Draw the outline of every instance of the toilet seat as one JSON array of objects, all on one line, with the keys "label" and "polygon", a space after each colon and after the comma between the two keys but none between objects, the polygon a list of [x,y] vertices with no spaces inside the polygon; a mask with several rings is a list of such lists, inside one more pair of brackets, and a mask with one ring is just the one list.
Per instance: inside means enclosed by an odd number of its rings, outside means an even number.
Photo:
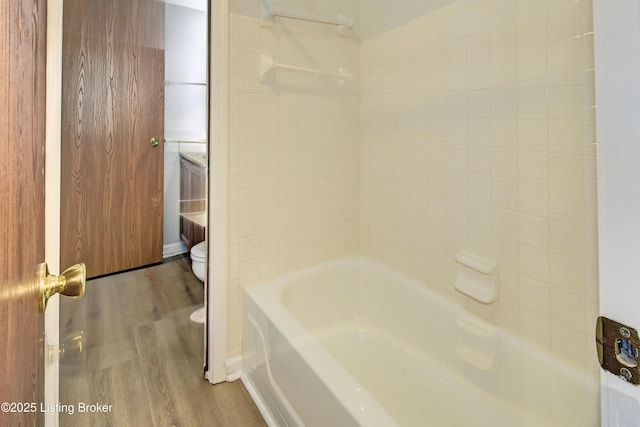
[{"label": "toilet seat", "polygon": [[190,253],[193,274],[201,281],[204,282],[206,274],[206,243],[207,242],[203,241],[192,247]]},{"label": "toilet seat", "polygon": [[193,260],[200,261],[204,262],[206,259],[206,242],[204,241],[199,243],[192,247],[190,251],[191,259]]}]

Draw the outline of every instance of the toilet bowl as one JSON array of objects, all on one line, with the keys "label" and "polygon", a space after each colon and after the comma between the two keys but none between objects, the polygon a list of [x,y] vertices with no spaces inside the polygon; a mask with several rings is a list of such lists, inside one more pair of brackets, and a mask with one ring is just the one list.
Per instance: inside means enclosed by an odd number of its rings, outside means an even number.
[{"label": "toilet bowl", "polygon": [[[206,242],[204,241],[193,246],[190,251],[190,255],[192,262],[192,269],[193,273],[201,282],[205,282],[206,273],[206,269],[205,265],[206,261]],[[205,323],[205,312],[204,307],[192,313],[190,317],[193,322],[200,323]]]},{"label": "toilet bowl", "polygon": [[194,274],[199,280],[203,282],[205,281],[206,271],[205,265],[206,261],[206,244],[204,241],[197,244],[191,248],[190,255],[192,262],[192,270]]}]

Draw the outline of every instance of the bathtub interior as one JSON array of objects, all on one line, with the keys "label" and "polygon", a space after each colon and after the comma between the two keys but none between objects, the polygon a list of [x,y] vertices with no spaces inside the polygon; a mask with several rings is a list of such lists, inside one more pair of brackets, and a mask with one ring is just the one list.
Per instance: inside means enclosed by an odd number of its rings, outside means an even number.
[{"label": "bathtub interior", "polygon": [[275,328],[292,330],[283,323],[298,323],[289,339],[319,346],[308,350],[314,354],[326,352],[354,382],[354,387],[364,389],[401,425],[421,425],[425,422],[435,425],[558,426],[581,426],[598,425],[597,382],[579,368],[552,356],[549,352],[522,341],[504,330],[483,322],[452,302],[383,266],[362,258],[349,258],[297,273],[279,281],[277,287],[264,283],[264,294],[272,299],[267,305],[280,305],[281,310],[266,311]]}]

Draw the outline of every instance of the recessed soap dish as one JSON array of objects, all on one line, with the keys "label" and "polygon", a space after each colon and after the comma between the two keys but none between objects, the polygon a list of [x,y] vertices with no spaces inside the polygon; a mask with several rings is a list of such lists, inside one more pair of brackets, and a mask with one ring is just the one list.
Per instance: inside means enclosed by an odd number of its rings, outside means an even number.
[{"label": "recessed soap dish", "polygon": [[456,254],[456,261],[458,264],[458,272],[455,284],[455,288],[460,292],[482,303],[487,304],[495,302],[498,298],[499,294],[499,285],[497,264],[492,260],[467,251],[461,251]]}]

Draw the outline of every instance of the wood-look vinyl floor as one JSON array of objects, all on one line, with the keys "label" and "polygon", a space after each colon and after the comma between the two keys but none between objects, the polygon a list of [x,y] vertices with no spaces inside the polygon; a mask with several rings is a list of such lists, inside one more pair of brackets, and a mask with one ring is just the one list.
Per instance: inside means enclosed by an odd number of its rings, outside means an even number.
[{"label": "wood-look vinyl floor", "polygon": [[[183,256],[170,259],[160,265],[88,281],[84,298],[76,299],[61,298],[60,335],[65,350],[60,359],[60,405],[60,426],[217,426],[226,427],[265,426],[264,421],[241,382],[224,383],[213,386],[203,378],[203,326],[190,321],[189,316],[203,302],[203,285],[192,275],[188,258]],[[112,405],[108,412],[79,413],[80,403]]]}]

